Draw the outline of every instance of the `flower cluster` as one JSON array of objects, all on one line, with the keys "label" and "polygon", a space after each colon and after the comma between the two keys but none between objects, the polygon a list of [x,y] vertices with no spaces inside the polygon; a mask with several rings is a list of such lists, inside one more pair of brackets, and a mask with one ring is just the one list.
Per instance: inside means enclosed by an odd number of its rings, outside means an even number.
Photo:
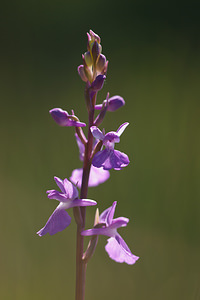
[{"label": "flower cluster", "polygon": [[[121,170],[129,164],[129,159],[127,154],[115,149],[115,144],[120,142],[121,135],[129,124],[128,122],[123,123],[116,131],[110,131],[106,133],[104,129],[98,129],[103,122],[107,112],[113,112],[125,105],[124,99],[118,95],[110,97],[109,92],[106,98],[101,104],[97,104],[97,94],[103,87],[107,72],[108,66],[108,62],[106,58],[102,53],[101,38],[91,30],[88,34],[87,50],[82,56],[83,63],[78,68],[78,74],[85,83],[85,98],[88,115],[88,126],[89,128],[87,138],[83,130],[86,124],[82,122],[75,115],[73,110],[71,114],[60,108],[55,108],[50,110],[51,116],[58,125],[66,127],[74,127],[76,140],[79,150],[79,155],[80,159],[83,163],[83,167],[72,171],[70,181],[66,178],[63,180],[57,177],[53,177],[60,191],[52,190],[47,190],[48,198],[58,200],[59,204],[52,214],[43,228],[36,233],[41,237],[48,233],[53,235],[69,226],[71,218],[66,210],[73,208],[79,236],[83,238],[85,236],[92,236],[86,252],[81,254],[83,261],[87,261],[94,253],[99,235],[109,236],[105,249],[111,259],[121,263],[133,264],[140,258],[133,254],[123,239],[117,231],[118,228],[127,226],[129,219],[124,217],[114,218],[114,214],[117,202],[115,200],[111,207],[102,212],[100,216],[97,211],[93,228],[86,230],[84,226],[85,222],[85,207],[97,205],[96,201],[87,198],[88,187],[93,187],[103,183],[109,179],[111,169],[117,170]],[[79,198],[79,193],[77,188],[81,189]]]}]

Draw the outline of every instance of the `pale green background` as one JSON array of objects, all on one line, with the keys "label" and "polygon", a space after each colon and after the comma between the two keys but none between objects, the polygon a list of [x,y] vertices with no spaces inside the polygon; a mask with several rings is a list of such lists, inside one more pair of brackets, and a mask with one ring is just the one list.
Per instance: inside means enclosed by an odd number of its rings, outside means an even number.
[{"label": "pale green background", "polygon": [[[105,184],[90,190],[88,197],[97,200],[100,211],[111,205],[113,201],[118,200],[116,216],[125,216],[131,218],[128,227],[119,231],[135,254],[141,258],[134,266],[118,264],[109,259],[104,249],[106,238],[101,237],[95,254],[88,266],[86,290],[86,300],[114,299],[147,300],[200,300],[200,202],[199,195],[200,143],[199,139],[200,87],[199,7],[193,3],[187,5],[183,2],[175,4],[143,1],[102,2],[64,1],[36,1],[7,2],[1,11],[1,51],[0,60],[1,86],[0,90],[1,104],[1,160],[0,171],[1,205],[0,221],[1,229],[0,264],[0,300],[33,300],[74,299],[75,273],[75,225],[73,221],[69,228],[55,236],[39,238],[36,233],[44,224],[58,203],[47,198],[45,191],[56,187],[52,176],[69,177],[73,169],[81,166],[75,141],[73,129],[58,127],[48,113],[49,109],[60,107],[69,111],[73,108],[82,121],[87,121],[83,92],[84,86],[77,74],[76,68],[81,62],[81,55],[86,49],[86,32],[91,28],[102,37],[103,52],[109,61],[108,75],[103,90],[99,95],[99,104],[105,97],[107,92],[123,96],[126,101],[125,107],[115,113],[108,113],[103,125],[106,130],[116,130],[121,123],[126,121],[131,122],[116,148],[128,154],[131,161],[130,165],[121,172],[111,170],[111,178]],[[89,208],[88,212],[87,229],[92,225],[94,208]]]}]

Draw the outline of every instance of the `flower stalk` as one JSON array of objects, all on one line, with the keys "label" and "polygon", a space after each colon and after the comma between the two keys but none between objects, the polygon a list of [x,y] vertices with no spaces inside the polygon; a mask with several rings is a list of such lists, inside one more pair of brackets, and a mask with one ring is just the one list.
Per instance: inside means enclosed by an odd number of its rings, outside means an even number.
[{"label": "flower stalk", "polygon": [[[86,137],[82,128],[86,126],[74,113],[74,111],[70,114],[60,108],[55,108],[50,111],[51,116],[58,125],[64,127],[75,127],[75,136],[79,150],[79,157],[83,164],[82,169],[74,169],[71,175],[70,181],[66,178],[63,180],[55,176],[54,179],[60,191],[52,190],[47,190],[48,198],[58,200],[59,204],[54,211],[46,223],[44,227],[36,233],[40,236],[47,234],[53,235],[63,230],[69,226],[71,222],[71,218],[66,210],[73,208],[74,219],[77,225],[76,246],[76,277],[75,300],[85,300],[85,288],[87,264],[94,253],[98,242],[99,235],[109,236],[105,249],[111,259],[121,263],[124,262],[130,265],[134,264],[139,258],[133,254],[117,231],[118,228],[127,226],[129,219],[122,217],[114,219],[114,214],[117,202],[115,200],[111,207],[102,212],[100,217],[98,207],[96,211],[94,224],[92,229],[85,229],[86,213],[86,207],[97,205],[96,201],[88,199],[88,187],[96,186],[106,181],[110,176],[110,169],[120,170],[129,165],[129,157],[124,153],[115,149],[115,144],[120,142],[120,137],[129,123],[125,122],[116,131],[112,131],[105,133],[104,129],[100,130],[97,126],[101,125],[108,111],[113,112],[123,106],[125,102],[123,98],[117,95],[110,98],[108,92],[106,99],[100,104],[96,104],[98,91],[102,89],[107,74],[108,62],[105,56],[101,53],[102,49],[99,36],[90,30],[88,34],[87,52],[82,56],[83,64],[78,67],[78,73],[80,77],[85,83],[84,95],[88,114],[88,131]],[[84,238],[86,235],[91,237],[85,252],[84,251]],[[80,197],[77,189],[80,188]],[[95,119],[95,112],[98,113]]]}]

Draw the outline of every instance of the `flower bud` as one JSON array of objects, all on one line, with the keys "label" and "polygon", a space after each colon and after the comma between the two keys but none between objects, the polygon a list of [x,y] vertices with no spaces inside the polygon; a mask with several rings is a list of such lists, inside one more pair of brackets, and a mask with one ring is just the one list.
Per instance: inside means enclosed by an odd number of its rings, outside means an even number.
[{"label": "flower bud", "polygon": [[98,75],[94,81],[92,83],[90,89],[95,92],[101,90],[103,86],[104,82],[104,81],[106,77],[105,75]]},{"label": "flower bud", "polygon": [[85,74],[88,80],[91,82],[93,77],[93,73],[91,68],[89,67],[88,66],[86,63],[84,55],[82,55],[84,70]]},{"label": "flower bud", "polygon": [[97,41],[95,40],[92,47],[92,55],[94,64],[96,64],[96,63],[98,59],[100,54],[101,48]]},{"label": "flower bud", "polygon": [[97,41],[100,45],[101,40],[100,37],[91,30],[89,32],[90,37],[92,41],[97,40]]},{"label": "flower bud", "polygon": [[106,62],[106,57],[102,54],[101,53],[97,62],[96,67],[97,72],[101,73],[103,70],[105,66]]},{"label": "flower bud", "polygon": [[84,58],[86,63],[88,67],[92,66],[92,59],[89,51],[87,51],[86,53],[85,51]]},{"label": "flower bud", "polygon": [[77,71],[78,69],[78,73],[81,78],[84,82],[87,82],[88,80],[85,73],[84,68],[84,67],[85,66],[82,65],[78,66],[78,67]]}]

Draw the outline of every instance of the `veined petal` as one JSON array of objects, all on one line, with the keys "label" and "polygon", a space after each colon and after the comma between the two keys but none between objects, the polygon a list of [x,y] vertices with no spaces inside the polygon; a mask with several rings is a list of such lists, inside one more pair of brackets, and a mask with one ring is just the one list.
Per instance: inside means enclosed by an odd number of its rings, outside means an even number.
[{"label": "veined petal", "polygon": [[121,135],[126,128],[129,124],[130,123],[126,122],[121,125],[120,126],[117,130],[116,133],[117,131],[118,136],[122,136]]},{"label": "veined petal", "polygon": [[92,134],[96,139],[103,140],[104,138],[104,136],[101,130],[95,126],[91,126],[90,129]]},{"label": "veined petal", "polygon": [[117,237],[112,237],[107,240],[107,245],[105,246],[105,250],[106,250],[110,258],[116,261],[117,262],[122,263],[124,262],[131,265],[135,263],[135,262],[140,258],[134,255],[133,255],[125,242],[121,237],[120,235],[117,235]]},{"label": "veined petal", "polygon": [[60,231],[64,230],[65,228],[69,226],[71,222],[71,218],[65,210],[59,205],[50,217],[47,222],[45,226],[40,230],[36,233],[40,236],[42,236],[48,233],[51,235],[53,235]]}]

